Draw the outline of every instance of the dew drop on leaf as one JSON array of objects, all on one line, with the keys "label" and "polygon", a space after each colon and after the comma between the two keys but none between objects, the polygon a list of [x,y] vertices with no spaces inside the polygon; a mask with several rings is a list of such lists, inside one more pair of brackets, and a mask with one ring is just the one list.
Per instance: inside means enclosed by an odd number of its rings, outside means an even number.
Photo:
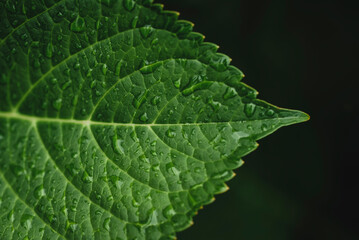
[{"label": "dew drop on leaf", "polygon": [[155,105],[159,104],[161,100],[160,96],[156,96],[152,98],[151,102],[154,106]]},{"label": "dew drop on leaf", "polygon": [[55,108],[53,109],[60,110],[62,103],[62,98],[60,98],[56,99],[54,102],[53,100],[52,106]]},{"label": "dew drop on leaf", "polygon": [[248,118],[252,117],[254,114],[256,109],[256,105],[252,103],[249,103],[245,104],[244,108],[244,112]]},{"label": "dew drop on leaf", "polygon": [[181,85],[181,78],[180,78],[176,80],[175,79],[174,84],[175,88],[179,89]]},{"label": "dew drop on leaf", "polygon": [[220,109],[221,105],[221,103],[213,100],[213,98],[209,98],[208,101],[208,103],[214,111],[218,111]]},{"label": "dew drop on leaf", "polygon": [[220,54],[216,54],[212,59],[210,63],[211,66],[218,71],[221,72],[225,71],[228,67],[230,63],[230,58],[228,56]]},{"label": "dew drop on leaf", "polygon": [[61,89],[64,90],[65,90],[71,86],[72,82],[71,80],[70,80],[66,82],[62,85]]},{"label": "dew drop on leaf", "polygon": [[136,4],[135,1],[131,0],[124,0],[123,3],[125,9],[129,11],[132,11],[134,8]]},{"label": "dew drop on leaf", "polygon": [[151,47],[152,45],[153,47],[157,45],[159,43],[159,39],[158,38],[154,38],[151,43]]},{"label": "dew drop on leaf", "polygon": [[57,82],[57,78],[51,78],[50,80],[51,84],[55,85],[56,83],[57,85],[58,80]]},{"label": "dew drop on leaf", "polygon": [[111,230],[110,229],[110,221],[111,219],[110,218],[106,218],[103,223],[103,228],[107,231]]},{"label": "dew drop on leaf", "polygon": [[23,214],[21,217],[20,221],[20,225],[24,228],[28,230],[29,229],[31,228],[32,224],[32,220],[34,216],[27,214]]},{"label": "dew drop on leaf", "polygon": [[227,88],[225,94],[223,95],[223,99],[226,100],[230,99],[236,96],[236,92],[234,88]]},{"label": "dew drop on leaf", "polygon": [[76,71],[77,70],[80,69],[80,65],[81,67],[80,62],[79,64],[78,62],[74,64],[73,67]]},{"label": "dew drop on leaf", "polygon": [[48,43],[47,47],[46,48],[46,55],[45,53],[46,57],[51,58],[52,58],[53,54],[53,47],[51,43]]},{"label": "dew drop on leaf", "polygon": [[122,66],[124,62],[122,60],[118,62],[115,68],[115,75],[118,76],[120,75],[121,69]]},{"label": "dew drop on leaf", "polygon": [[80,170],[76,168],[74,164],[72,163],[67,165],[65,166],[67,167],[65,167],[72,177],[76,176],[79,172]]},{"label": "dew drop on leaf", "polygon": [[172,138],[176,137],[176,132],[174,130],[170,129],[169,128],[166,132],[166,136],[170,138]]},{"label": "dew drop on leaf", "polygon": [[40,185],[36,187],[34,191],[34,197],[37,199],[42,198],[40,197],[45,196],[45,191],[43,185]]},{"label": "dew drop on leaf", "polygon": [[270,109],[269,108],[266,112],[266,115],[270,117],[271,117],[275,114],[274,110]]},{"label": "dew drop on leaf", "polygon": [[97,81],[95,80],[93,80],[90,85],[90,88],[93,89],[96,85]]},{"label": "dew drop on leaf", "polygon": [[82,177],[82,181],[85,183],[92,183],[93,181],[93,177],[92,177],[85,171],[84,170]]},{"label": "dew drop on leaf", "polygon": [[79,16],[77,16],[77,18],[71,23],[70,27],[71,31],[76,32],[80,32],[84,31],[86,26],[84,18],[83,18]]},{"label": "dew drop on leaf", "polygon": [[35,58],[33,64],[34,68],[39,68],[41,65],[39,59],[37,58],[36,60]]},{"label": "dew drop on leaf", "polygon": [[140,32],[143,38],[147,38],[151,35],[154,30],[152,26],[151,25],[147,25],[145,26],[141,28],[140,27]]},{"label": "dew drop on leaf", "polygon": [[135,16],[132,20],[131,24],[132,28],[136,28],[139,17],[137,16]]},{"label": "dew drop on leaf", "polygon": [[166,171],[172,175],[174,175],[178,176],[180,173],[180,171],[176,168],[172,162],[168,163],[166,165]]},{"label": "dew drop on leaf", "polygon": [[18,165],[11,164],[10,167],[10,171],[16,176],[26,175],[26,170],[22,167]]},{"label": "dew drop on leaf", "polygon": [[102,68],[102,72],[105,76],[106,75],[108,68],[107,64],[103,64]]},{"label": "dew drop on leaf", "polygon": [[118,153],[119,154],[124,154],[124,147],[121,145],[125,142],[124,141],[123,139],[118,139],[116,135],[114,135],[112,140],[112,144],[114,152]]},{"label": "dew drop on leaf", "polygon": [[140,116],[140,121],[145,122],[147,122],[149,118],[148,117],[146,112],[144,113]]}]

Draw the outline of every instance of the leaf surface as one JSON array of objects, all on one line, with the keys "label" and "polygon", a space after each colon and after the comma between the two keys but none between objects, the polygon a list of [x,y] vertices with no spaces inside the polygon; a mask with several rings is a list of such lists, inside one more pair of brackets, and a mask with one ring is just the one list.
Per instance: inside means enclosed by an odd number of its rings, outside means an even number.
[{"label": "leaf surface", "polygon": [[230,65],[230,58],[217,52],[217,46],[203,41],[203,35],[192,32],[193,24],[178,19],[178,13],[163,10],[161,5],[148,0],[86,0],[10,1],[0,1],[0,144],[0,239],[174,239],[175,233],[187,228],[200,207],[213,201],[214,195],[228,190],[225,182],[234,176],[233,170],[242,165],[241,158],[257,148],[257,141],[281,127],[307,120],[307,115],[298,111],[278,108],[256,98],[258,92],[241,82],[243,75],[241,71]]}]

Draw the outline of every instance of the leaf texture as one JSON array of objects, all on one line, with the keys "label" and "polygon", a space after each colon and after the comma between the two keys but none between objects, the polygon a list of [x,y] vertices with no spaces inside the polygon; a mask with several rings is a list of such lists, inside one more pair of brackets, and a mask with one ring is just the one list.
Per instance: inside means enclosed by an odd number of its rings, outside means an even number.
[{"label": "leaf texture", "polygon": [[178,19],[178,13],[163,10],[163,6],[148,0],[64,0],[18,1],[0,1],[0,239],[175,239],[175,233],[192,225],[192,218],[200,207],[213,201],[214,195],[228,190],[225,182],[234,176],[233,170],[242,165],[241,158],[258,147],[256,141],[281,127],[307,120],[308,116],[302,112],[278,108],[256,98],[258,92],[240,81],[244,76],[241,71],[230,65],[230,58],[217,52],[217,45],[204,42],[201,34],[192,32],[193,24]]}]

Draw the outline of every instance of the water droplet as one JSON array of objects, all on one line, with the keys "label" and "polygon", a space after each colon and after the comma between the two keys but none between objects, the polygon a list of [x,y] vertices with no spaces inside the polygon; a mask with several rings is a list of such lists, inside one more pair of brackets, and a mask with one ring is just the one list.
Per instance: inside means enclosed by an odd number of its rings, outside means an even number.
[{"label": "water droplet", "polygon": [[90,85],[90,88],[93,89],[96,85],[97,81],[95,80],[93,80]]},{"label": "water droplet", "polygon": [[114,186],[119,189],[120,189],[124,182],[123,181],[120,177],[113,175],[114,176],[109,176],[109,179]]},{"label": "water droplet", "polygon": [[158,38],[154,38],[151,43],[151,46],[154,46],[158,44],[159,43],[159,39]]},{"label": "water droplet", "polygon": [[[156,63],[146,66],[141,67],[140,72],[141,70],[141,73],[145,74],[149,74],[154,72],[157,68],[159,68],[162,64],[163,63],[160,62]],[[145,62],[142,63],[146,64]]]},{"label": "water droplet", "polygon": [[168,206],[163,210],[163,214],[167,219],[171,219],[176,213],[174,209],[170,204],[169,206]]},{"label": "water droplet", "polygon": [[129,11],[132,11],[135,7],[136,4],[135,1],[131,0],[124,0],[123,3],[125,9]]},{"label": "water droplet", "polygon": [[58,17],[62,17],[63,15],[63,14],[60,10],[57,14]]},{"label": "water droplet", "polygon": [[64,75],[69,76],[70,76],[70,72],[71,72],[69,68],[68,68],[63,71]]},{"label": "water droplet", "polygon": [[108,68],[107,64],[103,64],[102,68],[102,72],[105,76],[106,75]]},{"label": "water droplet", "polygon": [[54,101],[53,101],[52,105],[56,110],[60,110],[62,104],[62,100],[63,99],[59,98],[57,99]]},{"label": "water droplet", "polygon": [[115,136],[114,134],[112,141],[113,139],[113,148],[114,152],[118,153],[119,154],[124,154],[124,149],[122,145],[124,142],[124,140],[122,139],[118,139],[116,134]]},{"label": "water droplet", "polygon": [[138,94],[133,100],[133,104],[136,109],[139,109],[142,104],[146,101],[147,91],[148,90],[144,91]]},{"label": "water droplet", "polygon": [[230,58],[228,56],[221,54],[216,54],[211,60],[210,65],[215,69],[220,72],[221,72],[225,71],[228,67],[230,63]]},{"label": "water droplet", "polygon": [[176,168],[172,162],[168,163],[166,165],[166,171],[171,174],[174,175],[178,176],[180,173],[180,171]]},{"label": "water droplet", "polygon": [[21,35],[21,39],[24,40],[28,39],[27,38],[27,34],[25,33]]},{"label": "water droplet", "polygon": [[53,45],[50,43],[49,42],[46,48],[46,55],[45,53],[46,57],[51,58],[52,58],[53,54]]},{"label": "water droplet", "polygon": [[11,164],[10,167],[11,173],[12,171],[14,175],[15,173],[15,177],[16,176],[26,175],[26,170],[20,166]]},{"label": "water droplet", "polygon": [[157,145],[157,141],[152,141],[150,145],[151,146],[156,146]]},{"label": "water droplet", "polygon": [[137,16],[135,16],[132,20],[131,24],[132,28],[136,28],[139,17]]},{"label": "water droplet", "polygon": [[110,230],[110,221],[111,219],[110,218],[106,218],[103,223],[103,228],[108,231]]},{"label": "water droplet", "polygon": [[71,232],[75,232],[78,226],[78,224],[74,222],[70,221],[67,220],[66,225],[66,230],[70,230]]},{"label": "water droplet", "polygon": [[23,214],[21,217],[20,223],[22,227],[24,227],[26,229],[30,229],[32,225],[32,222],[33,216],[28,214]]},{"label": "water droplet", "polygon": [[214,111],[218,111],[220,108],[221,107],[221,103],[216,101],[215,102],[211,96],[208,100],[208,104],[211,106]]},{"label": "water droplet", "polygon": [[176,137],[176,133],[175,130],[170,129],[169,128],[166,132],[167,137],[172,138]]},{"label": "water droplet", "polygon": [[34,68],[39,68],[41,65],[39,59],[34,59],[34,60],[33,64]]},{"label": "water droplet", "polygon": [[156,96],[152,98],[151,103],[154,105],[158,105],[156,104],[160,103],[161,99],[160,96]]},{"label": "water droplet", "polygon": [[256,109],[256,105],[252,103],[247,103],[249,104],[245,104],[244,108],[244,112],[248,118],[252,117],[254,114]]},{"label": "water droplet", "polygon": [[71,86],[72,82],[71,80],[70,80],[66,82],[62,85],[61,89],[64,90],[65,90]]},{"label": "water droplet", "polygon": [[36,187],[33,194],[35,195],[33,196],[37,199],[41,198],[41,197],[46,195],[45,192],[43,185],[40,185]]},{"label": "water droplet", "polygon": [[132,201],[132,206],[138,208],[140,206],[140,202],[139,204],[134,198]]},{"label": "water droplet", "polygon": [[78,62],[74,64],[73,67],[76,71],[77,70],[80,69],[80,65],[81,67],[80,62],[79,64]]},{"label": "water droplet", "polygon": [[269,108],[266,112],[266,115],[270,117],[271,117],[275,114],[274,110],[270,109]]},{"label": "water droplet", "polygon": [[140,121],[145,122],[147,122],[149,118],[148,117],[146,112],[144,113],[140,116]]},{"label": "water droplet", "polygon": [[152,26],[151,25],[147,25],[145,26],[141,28],[140,27],[140,32],[143,38],[147,38],[151,35],[154,30]]},{"label": "water droplet", "polygon": [[79,173],[79,169],[77,169],[73,163],[72,163],[68,165],[67,164],[65,168],[67,169],[70,174],[70,175],[74,177],[75,176]]},{"label": "water droplet", "polygon": [[223,94],[223,99],[226,100],[227,100],[236,96],[237,94],[236,90],[233,88],[227,88],[227,89],[224,95]]},{"label": "water droplet", "polygon": [[174,85],[178,90],[180,88],[181,84],[181,78],[178,79],[174,81]]},{"label": "water droplet", "polygon": [[118,76],[120,75],[121,69],[124,62],[122,60],[118,62],[115,68],[115,75]]},{"label": "water droplet", "polygon": [[200,173],[201,172],[201,168],[200,167],[196,167],[194,170],[195,173]]},{"label": "water droplet", "polygon": [[213,175],[212,178],[215,179],[228,179],[232,177],[233,176],[233,172],[231,170],[227,170],[225,171],[219,172]]},{"label": "water droplet", "polygon": [[51,78],[50,80],[51,84],[55,85],[56,83],[57,85],[57,79],[55,78]]},{"label": "water droplet", "polygon": [[90,175],[85,171],[84,170],[82,177],[82,181],[85,183],[92,183],[93,181],[93,177],[92,176],[88,176]]},{"label": "water droplet", "polygon": [[76,32],[81,32],[85,30],[85,26],[86,26],[84,18],[83,18],[79,16],[77,16],[77,18],[72,22],[70,27],[71,31]]},{"label": "water droplet", "polygon": [[262,124],[261,129],[263,131],[267,131],[268,130],[268,126],[266,124]]},{"label": "water droplet", "polygon": [[71,205],[73,206],[70,206],[70,211],[73,212],[77,212],[77,207],[75,205]]},{"label": "water droplet", "polygon": [[92,73],[93,69],[88,69],[86,76],[87,77],[91,77],[92,75]]},{"label": "water droplet", "polygon": [[14,209],[13,209],[8,213],[7,218],[10,222],[13,222],[15,218],[14,213]]}]

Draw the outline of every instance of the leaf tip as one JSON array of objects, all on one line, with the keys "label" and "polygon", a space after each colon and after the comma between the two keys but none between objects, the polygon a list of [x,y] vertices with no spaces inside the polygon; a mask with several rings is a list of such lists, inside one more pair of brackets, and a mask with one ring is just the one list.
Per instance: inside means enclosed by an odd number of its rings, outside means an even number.
[{"label": "leaf tip", "polygon": [[310,120],[310,115],[304,112],[300,111],[295,111],[296,113],[297,123],[305,122]]},{"label": "leaf tip", "polygon": [[310,118],[310,116],[306,113],[301,111],[285,109],[282,113],[282,124],[286,126],[289,125],[305,122],[309,120]]}]

